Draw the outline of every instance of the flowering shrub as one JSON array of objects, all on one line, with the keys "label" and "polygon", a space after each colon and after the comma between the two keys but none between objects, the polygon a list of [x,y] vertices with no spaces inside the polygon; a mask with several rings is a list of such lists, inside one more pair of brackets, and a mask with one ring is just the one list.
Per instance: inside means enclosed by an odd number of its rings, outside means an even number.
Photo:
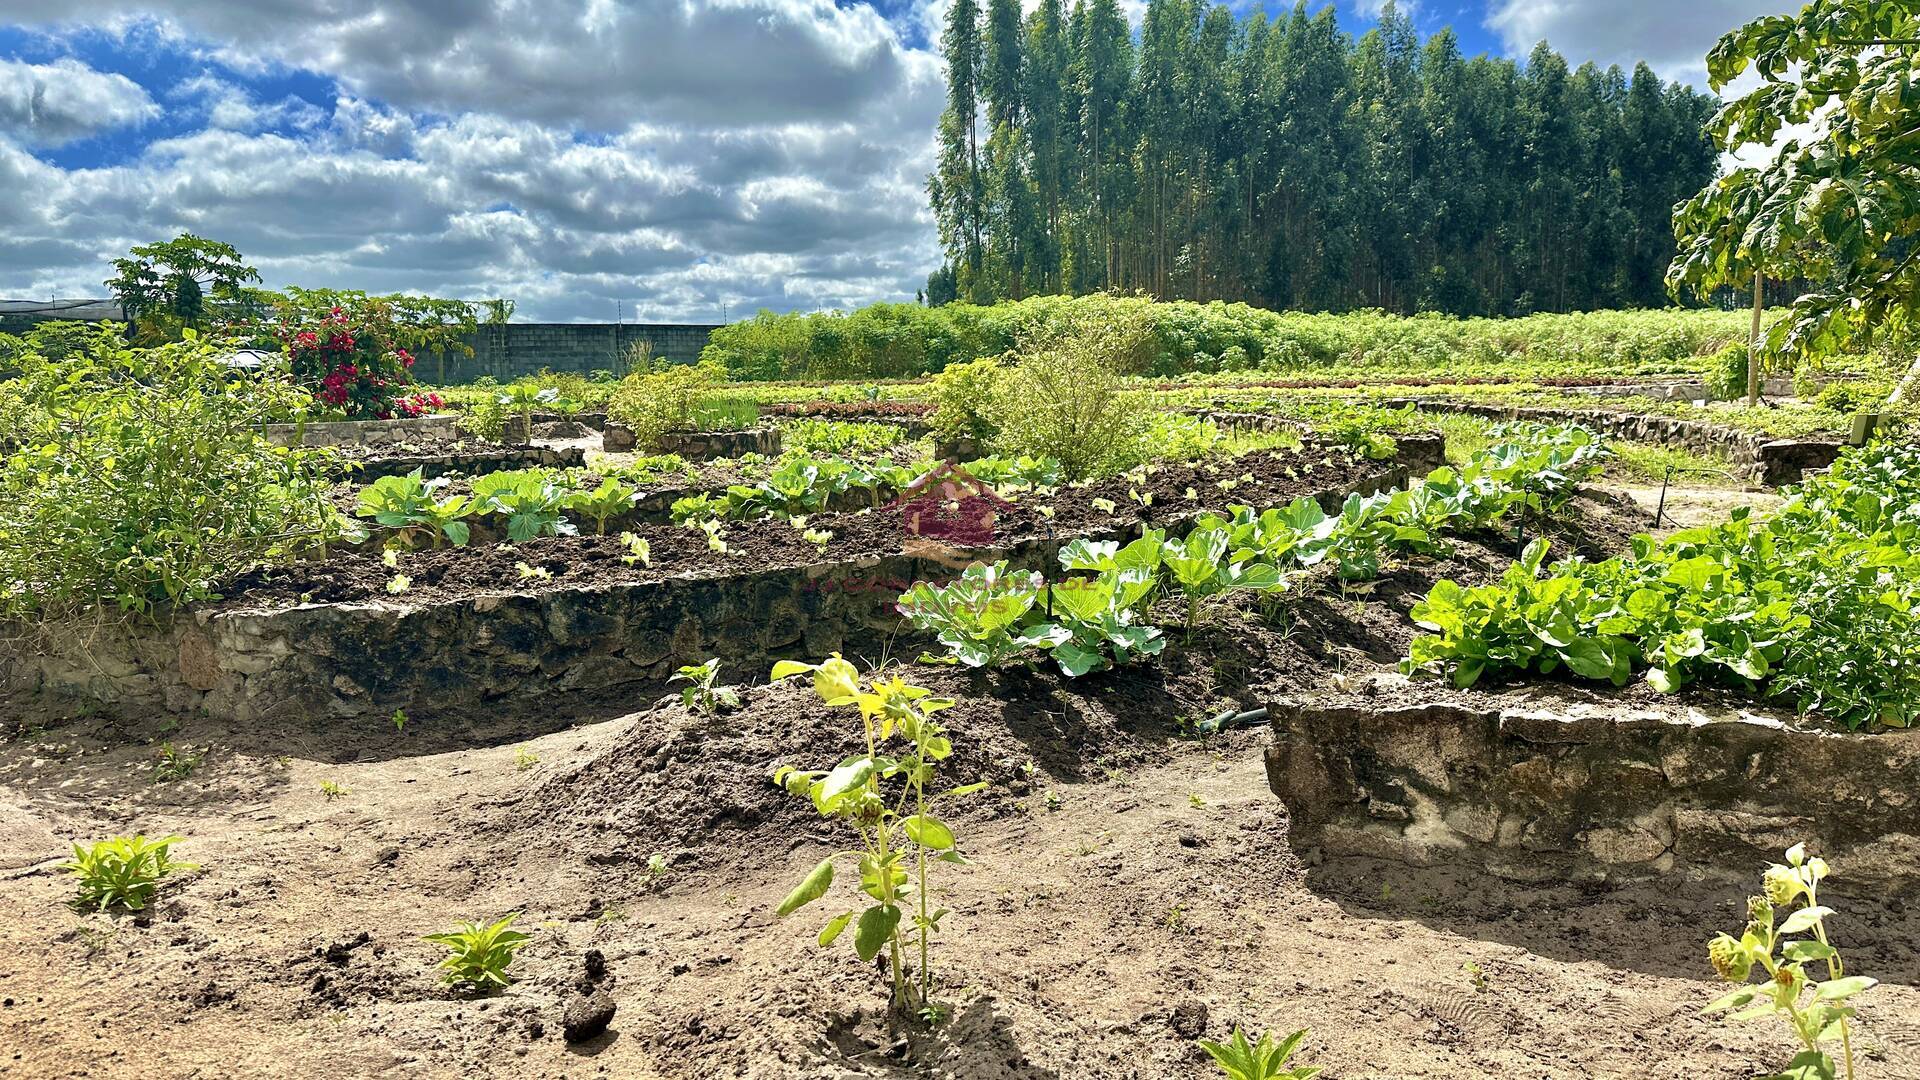
[{"label": "flowering shrub", "polygon": [[296,382],[309,389],[323,405],[352,419],[385,419],[420,416],[444,404],[437,394],[410,392],[415,355],[397,343],[398,334],[389,305],[374,298],[351,308],[336,304],[322,314],[283,309],[273,333],[287,353]]}]

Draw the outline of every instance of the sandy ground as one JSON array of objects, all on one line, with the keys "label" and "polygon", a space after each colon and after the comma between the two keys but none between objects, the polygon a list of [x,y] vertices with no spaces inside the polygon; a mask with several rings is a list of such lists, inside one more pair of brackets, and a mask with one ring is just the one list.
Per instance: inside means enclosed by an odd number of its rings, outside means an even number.
[{"label": "sandy ground", "polygon": [[[1787,1046],[1772,1027],[1698,1018],[1696,1008],[1718,992],[1704,961],[1705,937],[1740,921],[1741,896],[1680,882],[1664,888],[1522,888],[1396,865],[1301,866],[1286,843],[1286,812],[1264,783],[1259,729],[1207,741],[1159,738],[1144,761],[1011,771],[1031,779],[986,800],[958,828],[973,866],[941,869],[939,901],[955,910],[934,960],[949,1018],[932,1032],[898,1044],[877,1012],[883,984],[843,946],[824,952],[811,939],[830,910],[776,920],[772,906],[827,849],[828,830],[765,825],[667,849],[671,868],[657,876],[624,852],[647,852],[650,836],[608,836],[599,847],[533,820],[582,769],[627,769],[630,747],[672,709],[507,740],[469,732],[406,731],[339,755],[334,742],[199,726],[165,733],[85,719],[8,739],[0,752],[0,1073],[10,1077],[1200,1077],[1214,1074],[1192,1039],[1224,1036],[1234,1022],[1284,1031],[1311,1025],[1302,1056],[1335,1077],[1747,1077],[1785,1063]],[[1920,1077],[1920,955],[1914,913],[1898,900],[1842,905],[1834,930],[1854,970],[1884,979],[1863,1006],[1864,1077]],[[184,835],[176,854],[205,868],[170,885],[147,917],[75,914],[56,859],[61,841],[137,830]],[[506,992],[480,999],[443,990],[432,972],[440,950],[419,935],[511,910],[534,935]],[[613,1030],[577,1047],[562,1042],[559,1018],[592,949],[604,954]],[[206,756],[185,779],[155,784],[150,771],[158,739],[188,743]],[[697,795],[708,779],[697,762],[676,778]],[[765,711],[751,707],[728,722],[750,726]]]}]

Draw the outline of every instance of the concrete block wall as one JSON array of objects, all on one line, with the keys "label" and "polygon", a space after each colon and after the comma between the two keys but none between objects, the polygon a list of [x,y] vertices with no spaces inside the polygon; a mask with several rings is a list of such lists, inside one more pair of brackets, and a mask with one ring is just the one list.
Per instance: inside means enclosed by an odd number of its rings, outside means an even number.
[{"label": "concrete block wall", "polygon": [[643,341],[650,342],[654,357],[685,363],[696,361],[717,324],[515,323],[482,326],[465,341],[475,351],[473,356],[422,357],[414,374],[430,382],[450,384],[468,383],[484,375],[506,382],[547,368],[557,372],[623,371],[627,349]]}]

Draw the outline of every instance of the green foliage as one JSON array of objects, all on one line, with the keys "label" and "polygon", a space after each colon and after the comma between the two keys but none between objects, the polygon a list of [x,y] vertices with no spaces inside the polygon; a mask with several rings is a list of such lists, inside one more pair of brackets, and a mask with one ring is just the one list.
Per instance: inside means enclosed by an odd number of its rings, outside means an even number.
[{"label": "green foliage", "polygon": [[884,451],[904,441],[906,433],[902,427],[896,425],[813,419],[795,419],[783,423],[783,446],[786,450],[814,454],[870,453]]},{"label": "green foliage", "polygon": [[512,981],[506,973],[517,952],[531,939],[531,935],[510,928],[519,913],[511,913],[495,923],[459,922],[452,931],[425,935],[422,940],[445,945],[452,953],[439,963],[443,980],[451,985],[465,985],[480,990],[506,986]]},{"label": "green foliage", "polygon": [[607,477],[593,490],[575,492],[567,496],[566,507],[595,521],[597,535],[605,535],[608,520],[630,511],[639,497],[635,488],[612,477]]},{"label": "green foliage", "polygon": [[168,241],[133,247],[128,258],[114,260],[116,275],[105,283],[136,325],[136,336],[142,345],[178,340],[185,329],[205,330],[209,323],[208,297],[221,301],[239,300],[247,283],[261,280],[232,245],[186,233]]},{"label": "green foliage", "polygon": [[[912,378],[1010,351],[1021,335],[1056,333],[1076,322],[1118,315],[1143,317],[1150,333],[1134,369],[1165,378],[1222,372],[1460,375],[1580,376],[1698,371],[1706,356],[1747,336],[1746,314],[1740,312],[1674,309],[1540,314],[1517,318],[1408,317],[1377,311],[1351,311],[1339,314],[1273,310],[1237,303],[1195,303],[1099,295],[1078,297],[1044,296],[986,306],[955,304],[931,309],[914,305],[875,305],[852,313],[770,314],[716,329],[703,357],[739,380]],[[925,341],[920,351],[895,347],[901,341]]]},{"label": "green foliage", "polygon": [[[1828,938],[1826,919],[1836,913],[1820,903],[1819,890],[1830,869],[1821,857],[1808,857],[1802,844],[1786,851],[1786,864],[1772,864],[1763,875],[1763,891],[1747,901],[1748,920],[1738,937],[1721,932],[1708,943],[1709,959],[1718,977],[1741,986],[1704,1007],[1703,1014],[1739,1009],[1731,1018],[1741,1020],[1779,1017],[1802,1048],[1776,1077],[1785,1080],[1835,1080],[1836,1076],[1854,1077],[1854,1062],[1848,1022],[1858,1013],[1851,999],[1878,984],[1870,977],[1845,975],[1841,957]],[[1837,1064],[1826,1049],[1837,1042],[1843,1058]],[[1755,973],[1763,976],[1759,986],[1748,984]]]},{"label": "green foliage", "polygon": [[1155,409],[1149,396],[1125,387],[1123,377],[1146,343],[1147,325],[1143,316],[1135,313],[1110,319],[1081,318],[1054,332],[1022,336],[1014,354],[1016,360],[999,378],[991,413],[998,432],[992,443],[997,453],[1034,456],[1049,455],[1059,460],[1068,478],[1076,480],[1111,474],[1136,464]]},{"label": "green foliage", "polygon": [[172,860],[169,855],[170,847],[182,840],[178,835],[152,840],[137,834],[131,837],[114,837],[86,846],[76,843],[73,848],[74,857],[60,868],[77,877],[79,890],[75,905],[83,909],[104,911],[116,905],[138,911],[152,901],[161,880],[171,874],[198,869],[197,864]]},{"label": "green foliage", "polygon": [[1749,348],[1744,344],[1730,343],[1712,356],[1708,362],[1705,375],[1705,386],[1709,399],[1728,401],[1744,398],[1747,394],[1749,374]]},{"label": "green foliage", "polygon": [[993,418],[997,393],[1005,371],[998,359],[983,359],[969,362],[952,364],[936,374],[932,382],[932,397],[936,406],[931,419],[935,432],[947,438],[971,438],[983,445],[997,433],[998,427]]},{"label": "green foliage", "polygon": [[1580,484],[1598,477],[1614,455],[1601,437],[1583,426],[1519,421],[1496,426],[1490,433],[1494,443],[1466,473],[1476,477],[1483,475],[1498,484],[1520,490],[1531,509],[1547,513],[1559,511],[1576,493]]},{"label": "green foliage", "polygon": [[1286,587],[1274,563],[1259,560],[1257,551],[1251,548],[1233,549],[1231,530],[1223,524],[1195,526],[1181,541],[1164,544],[1161,548],[1162,565],[1188,601],[1186,624],[1190,633],[1203,601],[1231,590],[1270,591]]},{"label": "green foliage", "polygon": [[[1719,288],[1749,289],[1756,273],[1774,279],[1816,282],[1796,299],[1787,315],[1766,329],[1765,350],[1774,355],[1819,361],[1870,335],[1907,331],[1920,304],[1920,268],[1895,240],[1920,230],[1920,179],[1913,167],[1912,41],[1920,37],[1920,10],[1911,4],[1850,0],[1811,0],[1797,15],[1760,17],[1721,38],[1708,55],[1709,79],[1717,93],[1751,68],[1759,85],[1725,103],[1711,123],[1710,134],[1726,154],[1763,162],[1737,168],[1709,183],[1674,214],[1680,250],[1667,276],[1671,287],[1704,295]],[[1805,129],[1775,151],[1783,128]],[[1904,382],[1920,377],[1918,361]]]},{"label": "green foliage", "polygon": [[1243,1030],[1236,1026],[1229,1041],[1224,1043],[1201,1040],[1199,1044],[1213,1059],[1230,1080],[1308,1080],[1322,1070],[1311,1065],[1288,1067],[1287,1063],[1307,1034],[1307,1029],[1298,1030],[1276,1044],[1271,1033],[1262,1033],[1257,1043],[1249,1042]]},{"label": "green foliage", "polygon": [[472,499],[458,495],[436,500],[434,493],[448,485],[446,478],[423,480],[422,469],[417,468],[407,475],[380,477],[359,492],[356,514],[398,532],[403,541],[411,543],[420,535],[430,537],[437,548],[443,539],[464,547],[470,536],[469,526],[463,519],[473,511]]},{"label": "green foliage", "polygon": [[[930,907],[929,862],[963,863],[952,828],[931,813],[941,802],[985,788],[976,783],[929,795],[938,765],[952,754],[951,740],[932,715],[955,704],[896,678],[863,682],[852,665],[837,655],[818,665],[783,660],[771,671],[773,681],[811,672],[813,691],[829,706],[858,710],[866,751],[844,759],[831,770],[804,771],[783,765],[774,773],[774,782],[790,793],[808,799],[821,816],[846,822],[861,843],[858,849],[834,853],[819,863],[776,907],[782,918],[827,894],[834,882],[836,859],[857,858],[860,889],[873,903],[833,916],[817,937],[822,948],[830,945],[852,926],[855,953],[864,964],[885,954],[892,984],[892,1003],[897,1009],[930,1008],[933,980],[929,944],[947,910]],[[917,951],[918,986],[905,976],[909,949]]]},{"label": "green foliage", "polygon": [[1835,382],[1821,389],[1815,398],[1815,405],[1842,414],[1876,411],[1887,399],[1892,389],[1891,385],[1875,381],[1865,382]]},{"label": "green foliage", "polygon": [[641,449],[657,449],[661,436],[671,431],[689,430],[697,404],[710,393],[715,383],[715,369],[708,364],[695,365],[669,365],[657,371],[637,371],[622,380],[609,398],[607,408],[609,417],[622,423],[632,430]]},{"label": "green foliage", "polygon": [[525,469],[489,473],[476,478],[472,483],[474,506],[479,512],[500,515],[507,519],[508,538],[514,542],[523,542],[541,536],[573,535],[578,531],[565,517],[564,512],[574,494],[548,469]]},{"label": "green foliage", "polygon": [[0,616],[52,619],[75,615],[96,605],[139,612],[213,596],[220,580],[262,561],[293,557],[346,535],[352,524],[330,506],[323,483],[325,451],[275,446],[261,434],[265,423],[301,409],[307,396],[281,375],[237,373],[219,362],[220,348],[190,334],[188,340],[151,349],[110,346],[55,362],[31,353],[19,358],[8,390],[22,411],[5,425],[19,442],[0,465]]},{"label": "green foliage", "polygon": [[972,667],[996,667],[1045,642],[1044,637],[1025,628],[1026,618],[1041,594],[1042,582],[1039,573],[1006,573],[1006,562],[990,564],[978,563],[968,566],[959,578],[942,586],[920,581],[900,597],[898,608],[912,627],[933,632],[938,640],[959,663]]},{"label": "green foliage", "polygon": [[1909,726],[1920,719],[1920,688],[1908,674],[1920,660],[1920,465],[1920,449],[1883,444],[1847,453],[1828,475],[1809,482],[1773,517],[1757,521],[1743,508],[1722,526],[1683,530],[1659,542],[1636,536],[1631,554],[1597,563],[1568,559],[1543,570],[1546,544],[1537,540],[1497,584],[1466,589],[1443,579],[1413,611],[1414,620],[1435,633],[1413,641],[1407,670],[1451,674],[1456,685],[1471,685],[1485,674],[1554,673],[1563,665],[1582,677],[1624,683],[1641,667],[1654,688],[1668,691],[1703,678],[1793,699],[1802,712],[1817,711],[1849,725]]},{"label": "green foliage", "polygon": [[699,664],[681,666],[668,682],[685,681],[691,684],[682,690],[682,704],[709,716],[717,715],[720,711],[737,707],[740,701],[739,691],[735,688],[718,684],[719,658],[712,658]]}]

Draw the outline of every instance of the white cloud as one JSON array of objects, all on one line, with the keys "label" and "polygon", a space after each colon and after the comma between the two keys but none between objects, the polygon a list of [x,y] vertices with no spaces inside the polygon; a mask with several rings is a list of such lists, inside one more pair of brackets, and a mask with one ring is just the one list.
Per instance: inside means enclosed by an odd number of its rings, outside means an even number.
[{"label": "white cloud", "polygon": [[[814,308],[910,297],[940,258],[924,191],[944,89],[938,58],[908,46],[873,8],[811,0],[579,0],[563,4],[274,0],[270,3],[102,0],[83,16],[133,49],[154,40],[209,64],[165,91],[171,135],[108,167],[58,169],[23,152],[28,140],[0,129],[0,187],[24,169],[37,195],[30,214],[0,204],[0,295],[98,294],[108,261],[130,246],[188,229],[234,243],[273,285],[295,284],[517,299],[521,317],[607,319],[619,301],[630,318],[702,319],[759,308]],[[270,102],[248,84],[292,67],[330,77],[339,88],[330,110],[291,98]],[[38,24],[56,39],[78,25],[57,26],[40,0],[0,0],[0,22]]]},{"label": "white cloud", "polygon": [[34,64],[0,58],[0,135],[7,135],[26,146],[57,147],[115,129],[141,124],[160,114],[158,106],[140,86],[122,75],[101,72],[65,57],[48,64]]},{"label": "white cloud", "polygon": [[1616,63],[1626,68],[1643,59],[1666,79],[1688,82],[1705,91],[1705,55],[1722,35],[1761,15],[1798,12],[1800,0],[1532,0],[1503,0],[1490,6],[1485,25],[1499,35],[1508,54],[1524,57],[1538,42],[1547,41],[1574,65],[1591,60],[1603,66]]}]

